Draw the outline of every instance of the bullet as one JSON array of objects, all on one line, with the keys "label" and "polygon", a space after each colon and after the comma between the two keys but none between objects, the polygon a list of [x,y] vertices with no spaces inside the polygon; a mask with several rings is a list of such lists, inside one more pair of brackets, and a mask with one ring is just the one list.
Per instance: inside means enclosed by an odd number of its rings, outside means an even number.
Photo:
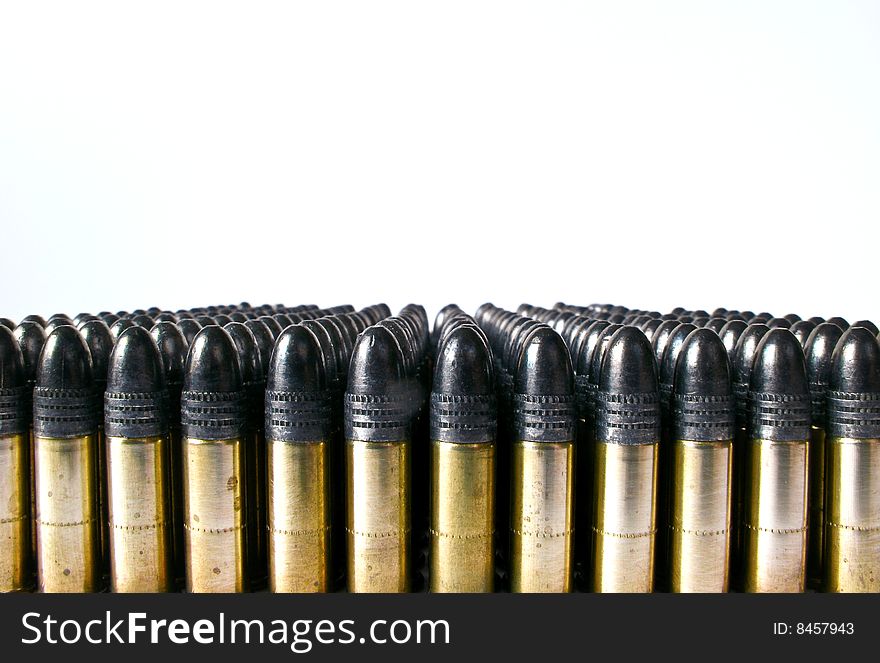
[{"label": "bullet", "polygon": [[254,334],[243,324],[229,321],[224,328],[233,340],[239,356],[243,386],[246,393],[246,426],[245,439],[247,506],[249,571],[251,584],[259,587],[265,583],[268,571],[266,545],[266,449],[264,435],[264,403],[266,383],[262,370],[262,361]]},{"label": "bullet", "polygon": [[110,534],[109,538],[111,587],[113,592],[167,592],[173,588],[168,417],[167,397],[162,359],[157,346],[147,330],[139,327],[127,330],[120,335],[109,359],[109,371],[104,400]]},{"label": "bullet", "polygon": [[729,554],[731,511],[733,444],[735,420],[734,403],[727,352],[719,336],[708,328],[690,333],[681,348],[676,366],[672,393],[669,534],[670,588],[672,592],[727,592],[729,583]]},{"label": "bullet", "polygon": [[192,342],[202,327],[195,319],[181,319],[176,323],[179,330],[185,340],[188,348],[192,343]]},{"label": "bullet", "polygon": [[808,580],[815,586],[820,586],[824,575],[825,488],[826,446],[826,395],[828,391],[831,374],[832,354],[843,333],[839,326],[829,323],[822,323],[811,333],[804,349],[808,382],[811,398],[811,419],[809,453],[809,519],[807,565]]},{"label": "bullet", "polygon": [[767,326],[771,328],[784,328],[789,329],[792,325],[791,321],[784,318],[775,317],[770,319],[766,322]]},{"label": "bullet", "polygon": [[114,340],[118,338],[124,330],[137,326],[131,320],[125,319],[120,319],[113,323],[110,327],[111,335],[113,336]]},{"label": "bullet", "polygon": [[220,326],[212,325],[201,330],[195,338],[187,356],[181,402],[183,438],[185,554],[186,564],[187,592],[241,592],[249,589],[248,578],[246,520],[247,509],[246,464],[246,399],[236,347],[231,337]]},{"label": "bullet", "polygon": [[11,331],[15,329],[16,325],[13,321],[8,318],[2,317],[4,318],[0,318],[0,325],[5,327]]},{"label": "bullet", "polygon": [[435,592],[492,592],[494,580],[494,559],[495,441],[497,421],[491,353],[481,332],[473,324],[464,324],[446,334],[438,350],[431,397],[430,434],[431,441],[430,562],[430,591]]},{"label": "bullet", "polygon": [[744,536],[745,508],[747,485],[747,451],[749,447],[749,405],[748,396],[753,365],[758,345],[761,339],[770,329],[761,323],[747,326],[738,339],[733,354],[732,377],[736,410],[736,434],[734,446],[734,477],[733,516],[731,550],[731,565],[733,580],[741,590],[741,574],[744,568]]},{"label": "bullet", "polygon": [[33,322],[37,324],[41,327],[45,329],[47,322],[44,318],[39,315],[31,314],[22,319],[22,323],[27,322]]},{"label": "bullet", "polygon": [[183,503],[184,491],[182,458],[183,454],[180,409],[181,395],[188,345],[183,335],[175,323],[167,322],[158,322],[152,329],[150,333],[158,348],[163,364],[165,388],[167,393],[168,447],[170,485],[172,564],[175,584],[182,588],[184,583],[185,554],[184,513]]},{"label": "bullet", "polygon": [[746,485],[744,512],[744,588],[746,592],[803,592],[805,583],[808,482],[808,455],[810,416],[810,398],[803,351],[797,339],[786,329],[772,329],[765,334],[757,347],[750,381],[749,402],[749,432],[744,470]]},{"label": "bullet", "polygon": [[871,331],[874,336],[880,334],[880,330],[875,323],[869,320],[860,320],[853,323],[851,327],[862,327],[867,329]]},{"label": "bullet", "polygon": [[0,593],[25,591],[31,585],[32,575],[31,496],[31,469],[30,426],[31,418],[28,410],[31,400],[28,394],[28,384],[23,355],[14,334],[3,324],[0,328]]},{"label": "bullet", "polygon": [[653,339],[657,331],[664,322],[658,318],[651,318],[650,320],[644,323],[641,327],[644,334],[645,334],[649,341],[653,341]]},{"label": "bullet", "polygon": [[98,422],[89,349],[73,326],[61,326],[49,335],[40,357],[34,394],[34,423],[37,537],[37,563],[40,592],[91,592],[99,589],[101,555],[98,529],[100,521],[97,500],[96,442]]},{"label": "bullet", "polygon": [[880,345],[869,328],[854,325],[841,336],[833,354],[827,404],[826,547],[826,590],[832,592],[880,592]]},{"label": "bullet", "polygon": [[697,326],[691,323],[680,323],[669,336],[658,366],[661,424],[661,442],[658,451],[656,510],[655,571],[657,575],[655,586],[662,591],[668,590],[668,572],[671,562],[666,556],[670,551],[670,542],[668,538],[671,532],[669,528],[672,511],[672,485],[674,456],[673,452],[676,448],[672,434],[672,395],[675,379],[677,362],[681,349],[689,335],[696,330]]},{"label": "bullet", "polygon": [[265,425],[267,442],[268,472],[269,587],[272,592],[325,592],[331,590],[331,530],[329,448],[332,423],[330,399],[319,342],[312,331],[299,324],[287,328],[279,337],[270,361],[265,404]]},{"label": "bullet", "polygon": [[277,339],[283,330],[281,326],[273,317],[269,316],[263,316],[257,319],[263,322],[276,339]]},{"label": "bullet", "polygon": [[550,328],[539,326],[527,336],[516,370],[513,399],[514,439],[511,451],[510,578],[511,592],[567,592],[571,590],[573,570],[575,449],[575,408],[571,360],[562,338]]},{"label": "bullet", "polygon": [[790,330],[796,337],[803,347],[805,347],[810,335],[817,325],[814,323],[807,320],[801,320],[793,323]]},{"label": "bullet", "polygon": [[658,381],[652,346],[639,329],[625,327],[615,332],[608,345],[601,366],[596,402],[596,432],[593,529],[594,533],[593,590],[599,592],[649,592],[653,591],[656,526],[656,496],[660,414]]},{"label": "bullet", "polygon": [[30,495],[29,503],[31,514],[30,530],[31,538],[31,552],[32,568],[35,572],[35,564],[37,549],[36,537],[37,533],[35,479],[35,464],[33,430],[33,395],[40,355],[46,339],[45,329],[37,322],[24,320],[14,329],[13,334],[21,350],[24,361],[24,368],[27,384],[26,394],[27,402],[26,409],[29,428],[28,441],[29,449]]},{"label": "bullet", "polygon": [[747,329],[748,325],[744,321],[738,320],[729,320],[719,332],[720,337],[728,355],[729,362],[731,369],[731,378],[733,379],[732,371],[734,363],[736,348],[738,341],[743,332]]},{"label": "bullet", "polygon": [[728,322],[725,318],[717,317],[713,317],[708,320],[704,327],[711,330],[720,336],[721,331]]},{"label": "bullet", "polygon": [[410,503],[412,386],[408,383],[403,352],[391,331],[385,327],[375,326],[367,329],[358,338],[352,357],[345,396],[346,515],[348,588],[352,592],[407,592],[410,586],[410,550],[411,522]]},{"label": "bullet", "polygon": [[110,550],[109,511],[107,495],[107,462],[104,428],[104,419],[102,415],[102,408],[107,380],[109,358],[115,342],[108,326],[101,319],[87,322],[78,330],[89,349],[92,362],[92,372],[94,384],[94,395],[98,412],[98,428],[96,440],[97,493],[99,514],[101,521],[98,529],[102,559],[102,574],[107,575],[110,570]]},{"label": "bullet", "polygon": [[850,326],[847,320],[839,316],[828,318],[827,322],[832,323],[830,324],[835,324],[840,327],[842,331],[847,330]]}]

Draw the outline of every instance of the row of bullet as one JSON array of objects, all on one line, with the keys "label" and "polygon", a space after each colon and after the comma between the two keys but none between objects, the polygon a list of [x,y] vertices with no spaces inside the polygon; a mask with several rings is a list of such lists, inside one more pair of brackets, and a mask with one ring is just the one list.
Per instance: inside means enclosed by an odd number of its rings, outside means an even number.
[{"label": "row of bullet", "polygon": [[452,304],[439,311],[431,332],[424,308],[410,304],[394,317],[387,308],[251,306],[244,304],[173,312],[154,310],[29,319],[0,331],[0,522],[0,589],[21,591],[32,585],[32,558],[42,591],[96,591],[106,570],[113,591],[245,591],[267,585],[271,591],[438,592],[532,591],[802,591],[808,584],[832,591],[880,590],[880,348],[872,324],[720,310],[662,314],[610,306],[522,306],[516,313],[485,304],[471,317]]}]

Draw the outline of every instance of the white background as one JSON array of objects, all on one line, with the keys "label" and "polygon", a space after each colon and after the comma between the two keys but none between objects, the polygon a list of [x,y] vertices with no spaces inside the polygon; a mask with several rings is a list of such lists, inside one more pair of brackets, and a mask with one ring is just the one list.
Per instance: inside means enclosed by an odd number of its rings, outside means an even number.
[{"label": "white background", "polygon": [[395,309],[413,300],[433,311],[451,300],[470,310],[488,299],[499,305],[611,302],[639,308],[748,308],[786,314],[880,318],[877,289],[880,207],[880,3],[872,2],[441,2],[322,2],[3,2],[0,13],[0,315],[18,319],[26,314],[190,306],[242,301],[366,305],[383,299]]}]

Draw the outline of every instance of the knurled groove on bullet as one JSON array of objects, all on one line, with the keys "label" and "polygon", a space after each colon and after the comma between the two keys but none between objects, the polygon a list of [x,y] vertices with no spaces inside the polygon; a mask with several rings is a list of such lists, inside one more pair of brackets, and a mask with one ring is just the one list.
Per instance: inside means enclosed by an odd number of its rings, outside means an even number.
[{"label": "knurled groove on bullet", "polygon": [[575,409],[575,400],[573,395],[543,395],[513,394],[514,420],[518,438],[525,441],[560,442],[572,440],[574,435]]},{"label": "knurled groove on bullet", "polygon": [[383,394],[379,395],[371,394],[345,393],[344,409],[345,435],[347,439],[365,441],[399,441],[408,439],[411,418],[414,411],[413,398],[410,394]]},{"label": "knurled groove on bullet", "polygon": [[756,392],[750,391],[748,398],[750,408],[751,438],[779,441],[805,440],[809,434],[811,402],[809,394],[784,394]]},{"label": "knurled groove on bullet", "polygon": [[189,438],[211,440],[237,439],[241,436],[246,418],[246,397],[244,391],[222,392],[209,392],[184,390],[181,396],[181,421],[185,437]]},{"label": "knurled groove on bullet", "polygon": [[733,388],[735,403],[735,408],[738,426],[747,426],[748,416],[748,402],[749,384],[745,382],[734,382]]},{"label": "knurled groove on bullet", "polygon": [[825,418],[826,412],[826,393],[828,388],[828,384],[818,383],[810,383],[809,385],[811,400],[811,414],[814,424],[821,425]]},{"label": "knurled groove on bullet", "polygon": [[163,390],[159,392],[129,393],[125,392],[105,392],[104,397],[104,418],[105,434],[109,437],[142,438],[158,436],[167,433],[168,425],[167,396]]},{"label": "knurled groove on bullet", "polygon": [[34,431],[36,436],[59,439],[81,437],[95,432],[98,424],[98,413],[94,390],[90,388],[66,389],[42,387],[35,387],[33,403],[34,411]]},{"label": "knurled groove on bullet", "polygon": [[332,428],[331,413],[329,392],[323,391],[283,391],[267,390],[265,407],[266,419],[265,423],[267,438],[276,441],[308,442],[328,440]]},{"label": "knurled groove on bullet", "polygon": [[431,392],[430,421],[432,439],[441,441],[469,443],[474,442],[486,442],[494,440],[497,426],[495,395],[460,395]]},{"label": "knurled groove on bullet", "polygon": [[577,412],[579,417],[586,418],[590,408],[590,402],[593,396],[588,376],[584,375],[576,375],[574,380],[575,390],[575,400]]},{"label": "knurled groove on bullet", "polygon": [[596,415],[597,439],[606,442],[624,444],[649,444],[657,442],[659,438],[660,417],[659,397],[657,392],[630,394],[612,393],[596,390]]},{"label": "knurled groove on bullet", "polygon": [[827,416],[828,434],[833,437],[838,437],[858,439],[869,439],[880,438],[880,393],[860,393],[836,391],[828,391],[826,400],[827,406]]},{"label": "knurled groove on bullet", "polygon": [[733,439],[734,434],[735,417],[733,400],[730,396],[718,395],[702,396],[698,395],[677,393],[673,395],[672,407],[673,435],[674,439],[697,441],[721,441]]},{"label": "knurled groove on bullet", "polygon": [[0,436],[22,433],[29,429],[29,389],[25,386],[0,389]]}]

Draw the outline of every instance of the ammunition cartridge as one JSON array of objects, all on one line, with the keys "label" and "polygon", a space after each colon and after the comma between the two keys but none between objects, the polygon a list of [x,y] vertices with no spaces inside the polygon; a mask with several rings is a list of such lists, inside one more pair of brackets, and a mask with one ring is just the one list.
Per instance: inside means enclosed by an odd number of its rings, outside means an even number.
[{"label": "ammunition cartridge", "polygon": [[270,362],[265,403],[265,424],[268,460],[269,587],[272,592],[325,592],[331,590],[331,532],[329,446],[331,419],[329,396],[319,342],[313,332],[300,325],[293,325],[284,330],[278,338]]},{"label": "ammunition cartridge", "polygon": [[173,588],[172,560],[171,497],[168,426],[168,395],[165,388],[164,369],[158,348],[147,330],[138,326],[122,332],[109,359],[109,371],[104,401],[108,489],[111,588],[115,592],[166,592]]},{"label": "ammunition cartridge", "polygon": [[73,326],[60,326],[49,335],[40,357],[34,395],[34,422],[38,577],[40,590],[44,592],[92,592],[99,589],[101,553],[98,531],[100,520],[97,501],[96,439],[98,426],[90,353],[87,346]]},{"label": "ammunition cartridge", "polygon": [[869,327],[854,325],[843,334],[833,353],[829,390],[827,394],[826,489],[826,590],[832,592],[880,592],[880,345]]},{"label": "ammunition cartridge", "polygon": [[810,398],[803,351],[797,339],[786,329],[777,328],[766,332],[756,349],[749,394],[749,431],[744,470],[746,481],[743,528],[744,588],[745,592],[802,592],[805,585],[808,482],[808,457],[810,414]]},{"label": "ammunition cartridge", "polygon": [[593,590],[599,592],[649,592],[653,591],[656,526],[656,500],[658,449],[660,438],[659,388],[652,347],[640,329],[624,326],[611,337],[602,360],[596,397],[596,428],[593,531],[594,535]]}]

